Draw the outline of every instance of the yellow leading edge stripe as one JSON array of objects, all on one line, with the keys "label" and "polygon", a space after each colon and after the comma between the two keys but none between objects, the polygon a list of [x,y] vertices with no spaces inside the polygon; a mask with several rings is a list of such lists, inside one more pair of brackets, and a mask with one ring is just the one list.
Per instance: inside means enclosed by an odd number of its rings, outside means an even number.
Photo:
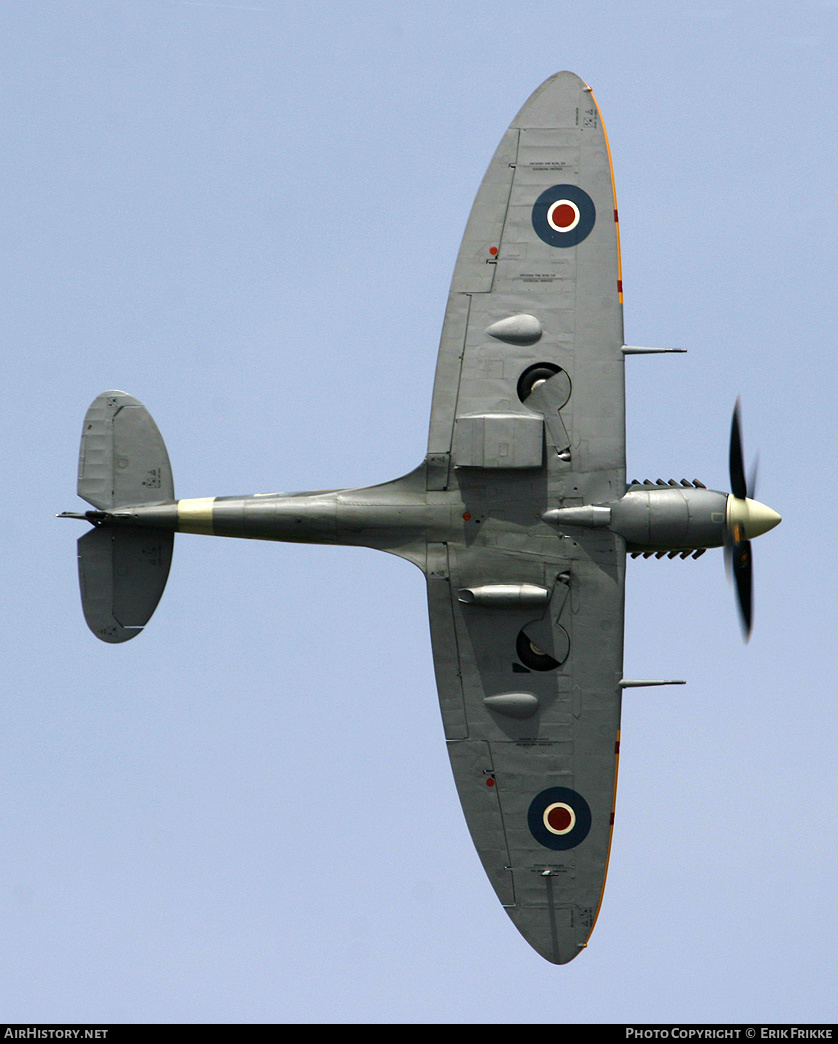
[{"label": "yellow leading edge stripe", "polygon": [[[615,768],[609,841],[602,890],[600,894],[599,901],[588,936],[588,940],[593,931],[600,912],[604,896],[605,886],[610,860],[613,837],[614,822],[616,809],[616,801],[617,783],[619,772],[620,730],[618,730],[615,745]],[[587,946],[587,939],[584,945]]]},{"label": "yellow leading edge stripe", "polygon": [[617,239],[618,253],[618,294],[620,303],[623,304],[621,252],[618,213],[618,209],[614,176],[613,165],[608,137],[604,121],[603,122],[601,111],[590,87],[588,87],[597,110],[602,128],[606,146],[609,162],[612,186],[612,192],[614,200],[614,213]]},{"label": "yellow leading edge stripe", "polygon": [[178,531],[209,535],[214,535],[212,512],[214,497],[202,498],[178,500],[177,504],[178,520]]},{"label": "yellow leading edge stripe", "polygon": [[[619,757],[620,731],[618,729],[615,746],[615,768],[609,841],[602,889],[588,937],[592,934],[602,906],[613,838],[614,821],[616,809],[616,796],[619,771]],[[615,211],[615,221],[618,251],[618,288],[619,302],[623,304],[621,253],[617,202],[613,166],[606,128],[598,105],[591,89],[589,88],[598,112],[604,135],[609,160]],[[587,940],[583,946],[587,947]]]}]

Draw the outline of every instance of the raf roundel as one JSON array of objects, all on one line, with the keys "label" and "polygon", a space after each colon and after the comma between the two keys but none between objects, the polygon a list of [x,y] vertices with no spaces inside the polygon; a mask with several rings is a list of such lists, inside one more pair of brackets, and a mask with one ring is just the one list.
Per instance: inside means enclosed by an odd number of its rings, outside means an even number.
[{"label": "raf roundel", "polygon": [[589,806],[583,797],[572,789],[563,787],[553,787],[539,793],[532,801],[528,813],[528,826],[534,838],[542,845],[553,850],[565,850],[573,848],[582,842],[589,832],[591,824],[591,814]]},{"label": "raf roundel", "polygon": [[589,235],[595,224],[596,213],[594,204],[590,196],[581,187],[570,185],[556,185],[542,192],[533,205],[532,214],[532,225],[538,236],[552,247],[571,247],[581,242]]}]

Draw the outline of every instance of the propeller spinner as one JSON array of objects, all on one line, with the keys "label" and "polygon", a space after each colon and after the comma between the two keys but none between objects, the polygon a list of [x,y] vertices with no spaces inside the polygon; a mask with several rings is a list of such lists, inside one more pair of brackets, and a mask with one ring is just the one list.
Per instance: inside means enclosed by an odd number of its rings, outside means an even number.
[{"label": "propeller spinner", "polygon": [[725,557],[727,565],[734,578],[744,638],[748,640],[752,626],[752,567],[751,540],[780,524],[781,516],[766,506],[753,499],[756,473],[752,472],[750,483],[746,482],[741,437],[740,402],[737,398],[732,420],[730,446],[730,469],[731,491],[727,501]]}]

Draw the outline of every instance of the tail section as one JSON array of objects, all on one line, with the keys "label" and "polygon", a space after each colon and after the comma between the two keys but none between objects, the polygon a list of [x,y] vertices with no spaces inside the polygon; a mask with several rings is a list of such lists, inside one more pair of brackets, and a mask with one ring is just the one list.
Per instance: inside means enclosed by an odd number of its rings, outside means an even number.
[{"label": "tail section", "polygon": [[[165,587],[173,551],[174,531],[154,528],[104,524],[98,525],[78,540],[79,577],[84,618],[94,635],[109,643],[122,643],[137,635],[153,614]],[[77,491],[79,496],[101,512],[174,500],[173,478],[167,451],[157,426],[146,408],[135,398],[121,391],[107,391],[96,398],[87,412],[82,430]]]}]

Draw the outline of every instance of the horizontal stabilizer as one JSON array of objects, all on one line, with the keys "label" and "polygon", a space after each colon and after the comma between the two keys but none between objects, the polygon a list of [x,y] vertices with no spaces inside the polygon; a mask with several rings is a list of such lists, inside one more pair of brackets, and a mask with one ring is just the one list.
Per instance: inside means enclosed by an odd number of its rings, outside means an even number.
[{"label": "horizontal stabilizer", "polygon": [[110,643],[124,642],[137,635],[152,615],[162,595],[168,575],[173,551],[174,532],[150,528],[110,526],[97,526],[78,539],[79,579],[84,616],[92,632],[103,641]]},{"label": "horizontal stabilizer", "polygon": [[100,510],[174,500],[172,471],[163,439],[151,415],[139,400],[121,391],[111,390],[100,394],[89,407],[84,421],[80,451],[77,492],[80,497]]}]

